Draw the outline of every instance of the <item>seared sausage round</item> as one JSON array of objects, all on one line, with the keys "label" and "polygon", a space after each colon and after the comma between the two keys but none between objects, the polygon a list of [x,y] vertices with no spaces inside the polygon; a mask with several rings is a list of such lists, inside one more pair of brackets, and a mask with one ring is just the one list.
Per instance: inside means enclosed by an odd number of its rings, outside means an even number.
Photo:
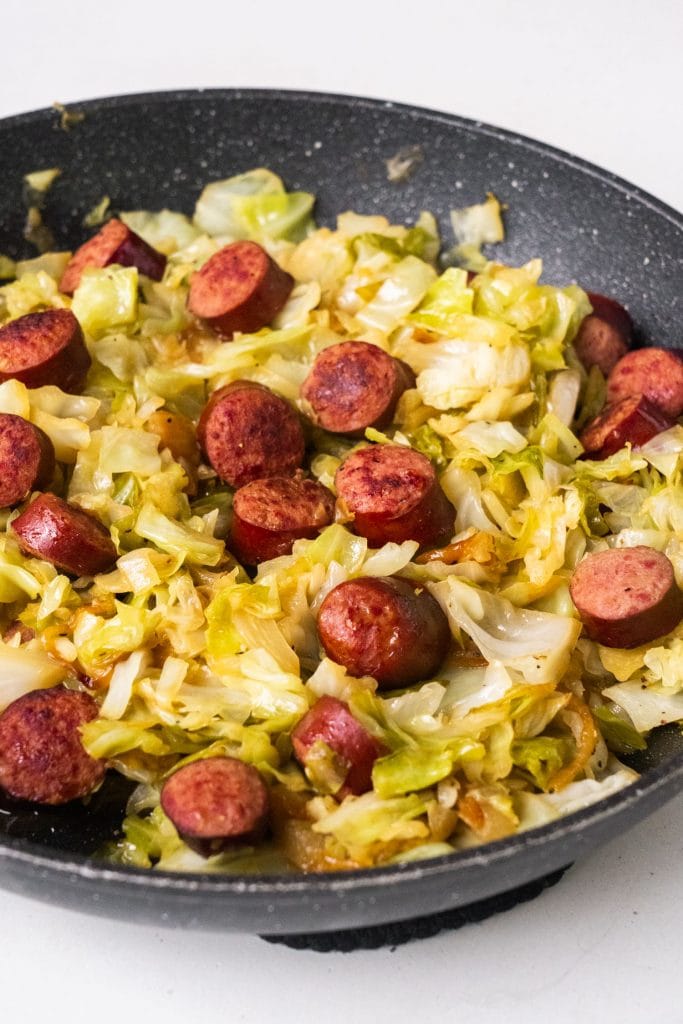
[{"label": "seared sausage round", "polygon": [[627,345],[631,343],[634,327],[632,318],[626,308],[616,300],[603,294],[588,291],[587,294],[592,307],[593,314],[611,325],[618,330]]},{"label": "seared sausage round", "polygon": [[98,706],[89,694],[57,688],[29,692],[11,703],[0,716],[0,786],[13,797],[42,804],[62,804],[87,795],[100,785],[106,772],[104,762],[91,758],[82,745],[80,727],[97,717]]},{"label": "seared sausage round", "polygon": [[303,431],[299,417],[290,404],[262,385],[248,381],[237,381],[213,393],[201,416],[197,428],[198,440],[209,462],[220,478],[234,487],[240,487],[254,480],[278,474],[292,474],[303,462],[305,446]]},{"label": "seared sausage round", "polygon": [[66,294],[73,294],[80,282],[83,271],[87,268],[103,268],[115,264],[128,267],[134,266],[144,275],[154,280],[162,280],[167,258],[151,246],[121,221],[114,217],[104,225],[99,232],[82,245],[73,255],[66,267],[60,281],[60,290]]},{"label": "seared sausage round", "polygon": [[[574,347],[578,357],[587,370],[596,364],[604,376],[608,375],[616,364],[627,352],[629,347],[630,331],[627,336],[620,328],[615,321],[597,312],[598,308],[594,302],[594,312],[583,319],[574,342]],[[605,299],[605,303],[613,301]]]},{"label": "seared sausage round", "polygon": [[195,761],[178,769],[164,782],[160,799],[163,811],[173,823],[184,842],[205,858],[237,843],[257,842],[266,830],[269,812],[269,796],[267,787],[257,769],[235,758],[224,756],[216,756]]},{"label": "seared sausage round", "polygon": [[277,476],[254,481],[239,489],[234,495],[233,516],[228,546],[239,561],[246,565],[253,565],[291,552],[294,542],[300,538],[314,538],[320,530],[331,523],[334,517],[335,498],[328,489],[316,481],[298,477],[290,478]]},{"label": "seared sausage round", "polygon": [[383,428],[391,422],[398,400],[405,390],[415,385],[415,375],[406,364],[390,355],[377,346],[363,341],[347,341],[328,347],[318,355],[309,374],[301,387],[301,396],[311,409],[313,422],[329,432],[361,436],[367,427]]},{"label": "seared sausage round", "polygon": [[91,362],[79,322],[69,309],[49,309],[41,312],[28,314],[11,321],[0,329],[0,383],[13,378],[20,381],[30,388],[36,388],[46,385],[56,385],[66,392],[75,393],[82,391]]},{"label": "seared sausage round", "polygon": [[55,454],[53,445],[48,436],[40,429],[20,416],[0,413],[0,507],[13,506],[26,498],[33,490],[40,489],[51,482],[55,470]]},{"label": "seared sausage round", "polygon": [[607,383],[607,401],[611,404],[633,394],[641,394],[670,416],[677,418],[683,414],[683,359],[679,353],[661,348],[652,347],[633,350],[625,355],[616,365],[610,374]]},{"label": "seared sausage round", "polygon": [[117,553],[108,530],[92,515],[66,502],[53,494],[41,494],[10,525],[18,539],[21,548],[26,554],[49,561],[58,568],[74,576],[93,576],[111,569],[116,561]]},{"label": "seared sausage round", "polygon": [[445,615],[438,603],[427,591],[402,578],[360,577],[340,583],[328,593],[320,607],[317,626],[322,645],[328,657],[345,667],[352,676],[373,676],[381,688],[405,687],[433,676],[445,658],[450,644],[450,629]]},{"label": "seared sausage round", "polygon": [[410,448],[396,445],[374,445],[357,451],[350,455],[336,473],[335,483],[342,508],[354,518],[350,528],[377,547],[391,541],[399,543],[414,539],[422,546],[437,546],[448,541],[453,533],[455,512],[439,485],[434,468],[426,457]]},{"label": "seared sausage round", "polygon": [[666,634],[676,627],[683,616],[683,595],[677,585],[672,564],[664,554],[645,546],[630,548],[613,548],[587,555],[575,569],[570,586],[571,597],[578,611],[588,637],[607,647],[630,648],[646,644]]},{"label": "seared sausage round", "polygon": [[349,794],[360,795],[372,788],[372,770],[375,760],[386,752],[382,744],[372,736],[354,716],[345,702],[330,696],[324,696],[318,699],[292,732],[292,740],[295,757],[304,768],[316,744],[324,743],[336,756],[337,767],[346,772],[341,788],[335,795],[340,799]]},{"label": "seared sausage round", "polygon": [[620,450],[628,441],[635,449],[643,445],[657,434],[675,425],[675,420],[649,401],[642,395],[632,395],[606,407],[599,415],[586,426],[580,436],[580,440],[588,457],[595,459],[603,459]]},{"label": "seared sausage round", "polygon": [[285,304],[294,286],[293,278],[281,268],[260,245],[251,241],[238,241],[224,247],[212,256],[191,278],[187,305],[190,312],[204,321],[215,331],[228,341],[236,332],[253,333],[268,325]]}]

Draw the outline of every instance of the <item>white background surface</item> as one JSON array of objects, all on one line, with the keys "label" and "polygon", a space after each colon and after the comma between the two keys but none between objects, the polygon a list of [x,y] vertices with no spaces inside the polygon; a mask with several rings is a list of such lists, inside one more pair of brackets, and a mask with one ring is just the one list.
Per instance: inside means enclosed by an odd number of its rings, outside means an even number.
[{"label": "white background surface", "polygon": [[[447,110],[529,134],[605,166],[678,208],[683,208],[681,120],[683,8],[678,0],[573,0],[484,0],[303,3],[263,0],[259,3],[164,2],[73,0],[69,3],[7,0],[2,5],[2,75],[0,116],[100,95],[193,86],[270,86],[363,94]],[[559,885],[536,901],[485,923],[392,950],[324,955],[272,947],[253,937],[170,932],[96,919],[0,893],[0,990],[4,1015],[19,1021],[175,1022],[218,1021],[290,1024],[432,1021],[503,1022],[682,1022],[680,989],[683,904],[683,796],[645,823],[581,862]]]}]

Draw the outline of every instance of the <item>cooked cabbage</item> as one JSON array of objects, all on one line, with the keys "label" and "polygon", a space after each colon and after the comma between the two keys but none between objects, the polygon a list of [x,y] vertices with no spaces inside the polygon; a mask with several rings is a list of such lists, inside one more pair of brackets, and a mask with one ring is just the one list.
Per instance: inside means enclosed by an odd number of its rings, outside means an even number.
[{"label": "cooked cabbage", "polygon": [[[73,580],[49,562],[23,553],[12,530],[13,509],[0,511],[0,628],[17,625],[0,644],[0,709],[33,688],[91,683],[101,713],[83,728],[84,747],[136,783],[121,837],[106,852],[122,864],[192,871],[326,870],[403,863],[497,840],[585,806],[631,783],[636,776],[615,758],[642,748],[651,729],[683,719],[683,625],[654,643],[626,651],[603,647],[585,638],[568,590],[573,570],[587,552],[642,543],[667,553],[683,586],[683,428],[675,425],[635,451],[628,445],[605,460],[582,459],[581,430],[605,402],[603,375],[581,369],[572,345],[590,303],[581,287],[543,283],[540,259],[515,268],[485,259],[480,248],[502,239],[501,207],[495,197],[451,214],[457,248],[439,261],[439,226],[426,212],[415,223],[393,224],[379,213],[341,213],[335,227],[315,227],[312,193],[288,190],[276,173],[260,167],[205,186],[191,218],[173,210],[123,212],[120,218],[169,258],[162,281],[147,281],[132,267],[88,268],[72,300],[58,291],[68,254],[52,251],[24,262],[0,261],[0,322],[47,308],[72,308],[83,326],[93,363],[83,395],[70,395],[53,386],[32,389],[13,379],[0,384],[0,412],[23,416],[47,433],[58,455],[53,490],[100,520],[117,544],[117,564],[93,580]],[[233,494],[195,448],[191,429],[179,451],[153,429],[166,410],[196,424],[211,392],[239,379],[271,387],[307,416],[299,393],[317,355],[329,346],[358,337],[407,362],[417,380],[400,398],[393,421],[349,439],[306,425],[310,473],[334,491],[336,471],[349,453],[366,444],[408,445],[429,458],[454,509],[454,533],[441,548],[421,552],[417,539],[371,547],[340,502],[335,523],[247,573],[230,552]],[[450,654],[429,679],[387,693],[371,675],[356,677],[322,650],[315,620],[333,587],[361,576],[405,578],[437,599],[452,633]],[[203,859],[189,849],[161,808],[159,795],[169,771],[211,756],[234,756],[256,766],[272,788],[275,838],[254,849],[231,850]],[[225,343],[187,311],[190,276],[224,244],[239,239],[256,240],[294,277],[294,288],[272,324]],[[328,737],[315,743],[304,770],[293,754],[298,723],[321,697],[341,700],[378,746],[367,793],[350,793],[344,784],[348,765]]]}]

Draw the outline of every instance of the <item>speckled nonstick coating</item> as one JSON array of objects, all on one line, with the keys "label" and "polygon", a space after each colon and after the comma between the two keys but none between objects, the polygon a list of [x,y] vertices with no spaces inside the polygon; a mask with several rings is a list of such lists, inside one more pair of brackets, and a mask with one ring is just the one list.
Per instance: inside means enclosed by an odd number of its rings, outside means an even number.
[{"label": "speckled nonstick coating", "polygon": [[[410,222],[425,208],[437,214],[449,245],[448,209],[478,201],[490,190],[508,205],[506,241],[495,249],[497,257],[512,264],[543,256],[546,280],[562,283],[574,280],[626,303],[643,341],[681,348],[681,286],[683,263],[683,217],[635,187],[581,160],[511,133],[449,115],[372,100],[286,92],[223,90],[168,93],[98,100],[74,105],[86,118],[65,132],[55,111],[41,111],[0,121],[0,253],[30,255],[20,243],[23,221],[21,178],[27,171],[59,165],[63,172],[50,194],[44,217],[65,247],[86,238],[81,217],[107,193],[115,209],[171,207],[190,212],[203,183],[263,164],[282,175],[289,187],[316,192],[318,221],[330,224],[346,208]],[[451,856],[385,869],[327,875],[262,877],[198,876],[115,868],[89,857],[120,817],[126,783],[112,779],[89,808],[38,809],[16,806],[0,807],[0,886],[56,904],[130,920],[277,935],[367,927],[462,907],[542,878],[644,818],[679,790],[683,776],[683,743],[676,727],[655,732],[641,764],[645,772],[636,784],[601,803],[540,829]],[[385,161],[408,145],[420,145],[424,158],[406,183],[389,183]]]}]

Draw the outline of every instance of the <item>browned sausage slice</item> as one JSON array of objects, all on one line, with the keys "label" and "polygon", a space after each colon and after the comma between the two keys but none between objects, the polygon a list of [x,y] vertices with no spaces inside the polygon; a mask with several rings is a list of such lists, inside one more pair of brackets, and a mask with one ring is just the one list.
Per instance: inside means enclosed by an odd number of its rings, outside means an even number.
[{"label": "browned sausage slice", "polygon": [[55,385],[67,392],[76,393],[82,390],[91,362],[84,340],[80,325],[71,311],[64,309],[50,309],[44,311],[28,314],[11,321],[0,329],[0,383],[13,378],[23,382],[28,388],[37,388],[46,385]]},{"label": "browned sausage slice", "polygon": [[341,583],[328,593],[321,605],[318,618],[318,633],[325,652],[333,660],[344,666],[352,676],[373,676],[381,688],[405,687],[432,677],[444,660],[450,645],[450,630],[445,614],[431,594],[408,581],[400,578],[359,577]]},{"label": "browned sausage slice", "polygon": [[295,284],[291,275],[282,270],[261,246],[252,241],[238,241],[224,247],[216,253],[191,277],[187,308],[224,338],[229,340],[236,332],[253,333],[268,325],[285,304]]},{"label": "browned sausage slice", "polygon": [[298,415],[291,405],[262,385],[248,381],[237,381],[213,393],[201,416],[197,428],[198,440],[211,465],[221,479],[235,487],[240,487],[254,480],[279,474],[293,473],[303,462],[305,446],[303,431]]},{"label": "browned sausage slice", "polygon": [[312,419],[317,425],[330,432],[361,436],[367,427],[383,428],[391,422],[398,400],[405,390],[415,385],[415,376],[408,365],[394,358],[377,346],[363,341],[347,341],[328,347],[317,356],[312,368],[301,389],[301,396],[312,410]]},{"label": "browned sausage slice", "polygon": [[42,494],[10,524],[24,553],[47,560],[57,567],[74,576],[92,576],[110,569],[116,561],[117,553],[108,531],[95,517],[51,494]]},{"label": "browned sausage slice", "polygon": [[79,730],[81,726],[97,717],[98,706],[89,694],[58,688],[30,692],[11,703],[0,716],[0,786],[13,797],[42,804],[58,805],[88,795],[103,782],[105,771],[104,762],[92,758],[83,747]]},{"label": "browned sausage slice", "polygon": [[72,256],[64,271],[60,283],[60,290],[66,294],[73,294],[79,284],[83,271],[87,268],[102,268],[115,264],[128,267],[134,266],[144,275],[154,280],[162,280],[167,258],[151,246],[121,221],[114,217],[104,225],[99,232],[82,245]]},{"label": "browned sausage slice", "polygon": [[0,413],[0,507],[12,506],[23,500],[34,490],[40,489],[51,482],[55,470],[55,452],[51,441],[44,432],[20,416]]},{"label": "browned sausage slice", "polygon": [[672,564],[664,554],[645,546],[630,548],[615,548],[587,555],[579,564],[574,572],[570,587],[571,596],[578,611],[588,637],[608,647],[631,648],[646,644],[666,634],[676,627],[683,616],[683,595],[677,585]]},{"label": "browned sausage slice", "polygon": [[337,472],[335,480],[339,498],[344,509],[354,517],[351,525],[356,533],[367,538],[372,545],[379,546],[390,541],[400,543],[407,540],[415,540],[422,546],[437,546],[449,540],[453,532],[455,512],[439,485],[433,466],[426,457],[410,448],[396,445],[374,445],[352,453]]},{"label": "browned sausage slice", "polygon": [[269,811],[269,799],[268,790],[259,772],[252,766],[232,757],[216,756],[195,761],[180,768],[167,779],[161,791],[161,806],[185,843],[205,858],[219,852],[237,842],[245,843],[258,841],[265,832]]},{"label": "browned sausage slice", "polygon": [[614,325],[595,315],[591,314],[582,321],[574,343],[574,348],[579,359],[585,368],[589,370],[592,366],[597,365],[606,378],[616,364],[628,352],[628,346],[625,342],[621,333]]},{"label": "browned sausage slice", "polygon": [[291,552],[294,542],[300,538],[314,538],[320,530],[331,523],[334,517],[335,498],[328,489],[316,481],[302,478],[270,477],[249,483],[234,493],[233,516],[228,546],[239,561],[246,565],[253,565]]},{"label": "browned sausage slice", "polygon": [[609,403],[615,403],[625,397],[636,394],[642,394],[651,402],[658,406],[670,416],[677,418],[683,414],[683,359],[679,353],[660,348],[652,347],[633,350],[625,355],[616,365],[609,376],[607,384],[607,399]]},{"label": "browned sausage slice", "polygon": [[625,343],[630,346],[633,334],[633,321],[629,313],[623,305],[614,299],[600,293],[590,292],[587,292],[593,311],[593,315],[610,324],[620,333]]},{"label": "browned sausage slice", "polygon": [[657,434],[675,425],[675,420],[649,401],[642,395],[633,395],[607,407],[592,421],[586,427],[580,435],[580,440],[589,458],[602,460],[620,450],[629,441],[634,448],[642,446]]},{"label": "browned sausage slice", "polygon": [[342,787],[335,795],[340,798],[350,794],[359,795],[372,788],[372,768],[376,759],[386,752],[382,744],[372,736],[354,716],[345,702],[330,696],[322,696],[312,707],[292,731],[292,742],[296,758],[304,768],[310,758],[316,755],[316,745],[325,744],[337,757],[337,767],[346,772]]}]

